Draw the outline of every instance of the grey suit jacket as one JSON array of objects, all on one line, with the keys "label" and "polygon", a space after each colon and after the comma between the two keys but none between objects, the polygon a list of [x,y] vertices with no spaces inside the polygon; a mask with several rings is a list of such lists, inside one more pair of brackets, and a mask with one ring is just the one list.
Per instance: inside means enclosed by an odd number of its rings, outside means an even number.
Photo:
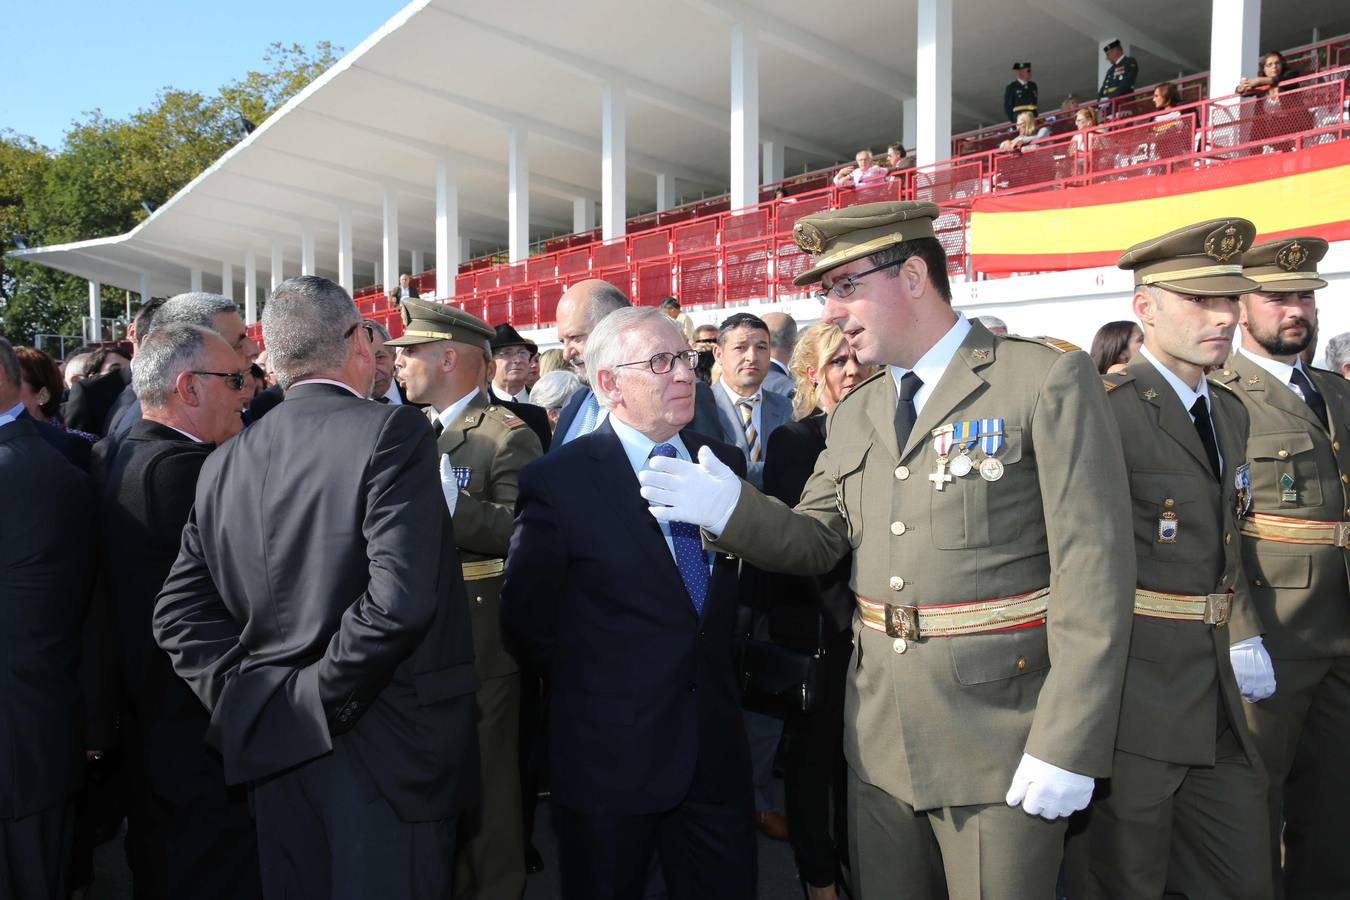
[{"label": "grey suit jacket", "polygon": [[717,405],[722,439],[738,447],[747,456],[748,470],[746,479],[757,488],[762,488],[763,480],[764,457],[767,450],[769,436],[775,428],[792,420],[792,402],[781,394],[765,389],[761,391],[760,413],[761,423],[759,438],[761,457],[757,462],[749,461],[750,448],[746,441],[740,415],[721,384],[713,384],[712,389]]},{"label": "grey suit jacket", "polygon": [[768,372],[762,386],[764,390],[771,391],[782,395],[791,398],[795,392],[796,385],[794,380],[781,363],[771,359]]}]

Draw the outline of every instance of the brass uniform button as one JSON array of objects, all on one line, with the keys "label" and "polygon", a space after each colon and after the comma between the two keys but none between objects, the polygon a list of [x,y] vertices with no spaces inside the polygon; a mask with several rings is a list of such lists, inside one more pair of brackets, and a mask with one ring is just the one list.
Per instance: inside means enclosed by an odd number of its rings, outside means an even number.
[{"label": "brass uniform button", "polygon": [[889,588],[894,591],[899,591],[903,589],[905,585],[905,582],[903,578],[899,576],[892,576],[889,580]]},{"label": "brass uniform button", "polygon": [[1350,484],[1350,475],[1342,474],[1340,478],[1343,484]]},{"label": "brass uniform button", "polygon": [[476,603],[480,605],[483,604],[484,601],[482,596],[477,596],[476,599]]},{"label": "brass uniform button", "polygon": [[893,641],[892,648],[896,654],[902,654],[906,652],[908,648],[908,644],[906,640],[902,638],[897,638]]},{"label": "brass uniform button", "polygon": [[1260,579],[1253,579],[1253,583],[1257,586],[1263,586],[1263,581]]},{"label": "brass uniform button", "polygon": [[1019,656],[1016,660],[1016,668],[1021,671],[1026,669],[1027,663],[1025,657]]},{"label": "brass uniform button", "polygon": [[910,477],[910,471],[908,467],[900,464],[895,470],[895,479],[903,481]]},{"label": "brass uniform button", "polygon": [[1288,458],[1290,452],[1286,449],[1280,449],[1276,454],[1281,458]]},{"label": "brass uniform button", "polygon": [[1339,452],[1341,448],[1340,442],[1337,440],[1333,440],[1332,446],[1333,450]]},{"label": "brass uniform button", "polygon": [[1225,533],[1224,538],[1224,542],[1226,545],[1231,544],[1232,538],[1231,533]]},{"label": "brass uniform button", "polygon": [[891,524],[891,531],[893,535],[898,536],[902,535],[906,533],[907,527],[902,521],[896,521]]},{"label": "brass uniform button", "polygon": [[1174,508],[1175,504],[1175,500],[1172,498],[1166,498],[1163,502],[1163,506],[1168,509]]}]

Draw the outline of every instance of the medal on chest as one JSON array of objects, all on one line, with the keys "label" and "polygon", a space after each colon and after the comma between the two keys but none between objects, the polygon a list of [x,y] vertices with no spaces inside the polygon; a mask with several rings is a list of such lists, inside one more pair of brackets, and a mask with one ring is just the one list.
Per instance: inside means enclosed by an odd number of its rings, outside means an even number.
[{"label": "medal on chest", "polygon": [[456,479],[457,485],[462,490],[468,489],[472,474],[472,467],[464,466],[453,466],[452,471]]},{"label": "medal on chest", "polygon": [[950,483],[954,479],[947,471],[953,439],[954,425],[946,424],[932,431],[933,446],[937,456],[935,472],[927,477],[932,482],[936,491],[943,491],[946,483]]},{"label": "medal on chest", "polygon": [[1283,503],[1297,503],[1298,497],[1293,476],[1287,472],[1280,475],[1280,501]]},{"label": "medal on chest", "polygon": [[1176,514],[1169,511],[1162,514],[1158,521],[1158,530],[1157,543],[1175,543],[1177,539],[1179,522]]},{"label": "medal on chest", "polygon": [[1242,518],[1251,511],[1253,500],[1250,485],[1249,463],[1243,463],[1237,467],[1235,475],[1235,487],[1236,491],[1235,512],[1237,518]]}]

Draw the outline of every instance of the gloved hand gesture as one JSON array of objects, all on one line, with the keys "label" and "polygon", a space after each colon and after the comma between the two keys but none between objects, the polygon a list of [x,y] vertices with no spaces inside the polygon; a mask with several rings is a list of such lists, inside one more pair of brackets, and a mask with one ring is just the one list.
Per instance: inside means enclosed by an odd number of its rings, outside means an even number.
[{"label": "gloved hand gesture", "polygon": [[456,509],[459,492],[458,480],[454,474],[451,460],[448,454],[442,454],[440,461],[440,477],[442,492],[449,512],[452,517]]},{"label": "gloved hand gesture", "polygon": [[1025,753],[1013,777],[1006,799],[1008,806],[1021,806],[1025,812],[1051,820],[1063,817],[1087,807],[1091,799],[1094,786],[1093,778],[1068,771]]},{"label": "gloved hand gesture", "polygon": [[1246,701],[1254,703],[1267,698],[1276,691],[1276,682],[1272,663],[1260,635],[1234,643],[1230,648],[1230,658],[1240,693]]},{"label": "gloved hand gesture", "polygon": [[638,474],[641,495],[651,503],[650,512],[657,520],[685,522],[699,526],[716,535],[724,529],[739,499],[741,487],[741,480],[706,445],[700,448],[697,464],[675,458],[653,457],[648,468]]}]

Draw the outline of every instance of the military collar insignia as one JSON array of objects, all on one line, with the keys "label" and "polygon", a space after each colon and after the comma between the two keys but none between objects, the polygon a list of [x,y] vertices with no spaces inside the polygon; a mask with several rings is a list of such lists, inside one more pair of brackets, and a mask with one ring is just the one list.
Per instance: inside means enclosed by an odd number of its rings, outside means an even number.
[{"label": "military collar insignia", "polygon": [[812,254],[818,254],[823,251],[825,244],[825,237],[822,231],[811,223],[799,221],[794,225],[793,237],[796,244],[804,252]]},{"label": "military collar insignia", "polygon": [[1216,231],[1206,238],[1204,245],[1204,253],[1222,264],[1244,249],[1242,237],[1235,226],[1231,225]]},{"label": "military collar insignia", "polygon": [[1144,399],[1151,401],[1158,397],[1158,393],[1150,388],[1144,391],[1142,395]]},{"label": "military collar insignia", "polygon": [[1308,252],[1302,245],[1295,241],[1280,251],[1276,259],[1277,264],[1287,271],[1295,271],[1300,269],[1309,256]]},{"label": "military collar insignia", "polygon": [[975,348],[970,351],[974,357],[979,360],[987,360],[990,354],[990,350],[985,348]]},{"label": "military collar insignia", "polygon": [[1260,384],[1261,380],[1259,376],[1252,376],[1246,379],[1246,384],[1251,385],[1255,385]]}]

